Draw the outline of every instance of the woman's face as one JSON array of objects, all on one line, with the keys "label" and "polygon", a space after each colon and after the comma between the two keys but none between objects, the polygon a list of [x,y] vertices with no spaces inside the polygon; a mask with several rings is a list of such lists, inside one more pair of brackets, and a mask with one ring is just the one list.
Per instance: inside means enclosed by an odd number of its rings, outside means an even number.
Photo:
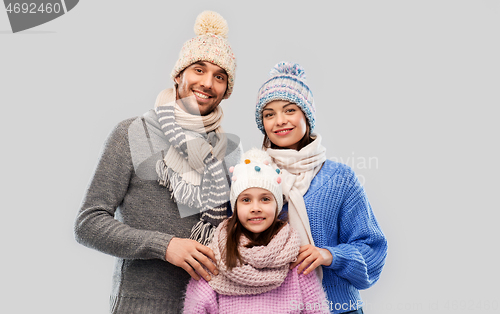
[{"label": "woman's face", "polygon": [[236,206],[237,210],[236,210],[238,218],[243,227],[254,234],[254,239],[261,233],[268,229],[272,224],[276,217],[277,204],[273,195],[270,191],[260,188],[253,187],[245,190],[238,196]]},{"label": "woman's face", "polygon": [[294,149],[297,150],[300,141],[305,135],[307,128],[307,121],[305,116],[301,109],[296,104],[283,100],[276,100],[267,104],[264,108],[262,113],[265,132],[272,143],[282,148]]}]

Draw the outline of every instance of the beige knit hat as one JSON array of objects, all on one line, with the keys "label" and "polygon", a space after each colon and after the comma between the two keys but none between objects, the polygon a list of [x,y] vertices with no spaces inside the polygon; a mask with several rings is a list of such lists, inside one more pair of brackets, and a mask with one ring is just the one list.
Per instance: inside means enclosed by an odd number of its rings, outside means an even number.
[{"label": "beige knit hat", "polygon": [[171,73],[172,80],[175,79],[185,68],[198,61],[207,61],[219,66],[225,70],[228,76],[228,83],[224,98],[225,99],[229,98],[233,90],[236,65],[236,60],[232,50],[227,40],[228,26],[226,20],[218,13],[211,11],[205,11],[197,16],[194,28],[195,33],[197,36],[187,41],[183,46],[180,52],[179,58],[176,63]]}]

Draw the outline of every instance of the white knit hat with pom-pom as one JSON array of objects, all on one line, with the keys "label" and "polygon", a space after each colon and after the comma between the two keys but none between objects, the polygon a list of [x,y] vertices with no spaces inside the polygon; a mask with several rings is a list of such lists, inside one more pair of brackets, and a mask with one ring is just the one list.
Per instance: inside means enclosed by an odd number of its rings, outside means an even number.
[{"label": "white knit hat with pom-pom", "polygon": [[267,104],[275,100],[284,100],[295,104],[300,107],[307,119],[311,133],[313,132],[315,124],[315,107],[313,95],[307,84],[306,79],[305,71],[298,63],[284,62],[280,62],[273,67],[270,72],[271,78],[266,81],[259,90],[257,100],[255,115],[256,122],[259,129],[265,134],[262,118],[262,112]]},{"label": "white knit hat with pom-pom", "polygon": [[230,202],[234,212],[234,210],[237,198],[246,189],[255,187],[265,189],[271,192],[277,201],[278,215],[281,210],[283,205],[283,198],[281,182],[281,170],[273,163],[271,158],[267,152],[256,148],[252,148],[243,155],[241,162],[234,167],[232,167],[228,170],[232,173],[232,181],[230,196]]},{"label": "white knit hat with pom-pom", "polygon": [[185,68],[198,61],[206,61],[219,66],[225,70],[228,76],[227,88],[224,97],[225,100],[231,95],[234,84],[236,64],[236,60],[232,50],[227,40],[228,28],[227,22],[222,16],[215,12],[211,11],[205,11],[197,16],[194,28],[195,33],[197,36],[187,41],[183,46],[180,52],[179,57],[171,73],[172,80],[175,79]]}]

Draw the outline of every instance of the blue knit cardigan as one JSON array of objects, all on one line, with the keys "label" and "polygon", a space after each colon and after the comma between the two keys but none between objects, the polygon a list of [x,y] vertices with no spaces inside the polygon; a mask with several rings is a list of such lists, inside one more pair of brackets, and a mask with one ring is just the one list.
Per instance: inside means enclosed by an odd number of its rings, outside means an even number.
[{"label": "blue knit cardigan", "polygon": [[[323,285],[328,297],[331,313],[341,313],[354,310],[362,304],[359,289],[365,289],[371,286],[379,279],[387,254],[387,241],[373,213],[364,190],[352,169],[344,164],[326,160],[321,170],[317,173],[304,197],[313,239],[317,247],[328,249],[334,258],[330,266],[323,266]],[[283,208],[288,211],[288,203]]]}]

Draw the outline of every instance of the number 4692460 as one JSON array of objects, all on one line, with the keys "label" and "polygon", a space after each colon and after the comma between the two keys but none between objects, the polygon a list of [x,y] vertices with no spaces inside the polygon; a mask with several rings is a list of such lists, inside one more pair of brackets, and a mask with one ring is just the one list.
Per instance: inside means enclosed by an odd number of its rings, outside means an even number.
[{"label": "number 4692460", "polygon": [[61,10],[61,5],[58,3],[53,4],[51,3],[42,3],[37,7],[37,3],[9,3],[6,9],[8,13],[29,13],[33,14],[40,13],[59,13]]}]

